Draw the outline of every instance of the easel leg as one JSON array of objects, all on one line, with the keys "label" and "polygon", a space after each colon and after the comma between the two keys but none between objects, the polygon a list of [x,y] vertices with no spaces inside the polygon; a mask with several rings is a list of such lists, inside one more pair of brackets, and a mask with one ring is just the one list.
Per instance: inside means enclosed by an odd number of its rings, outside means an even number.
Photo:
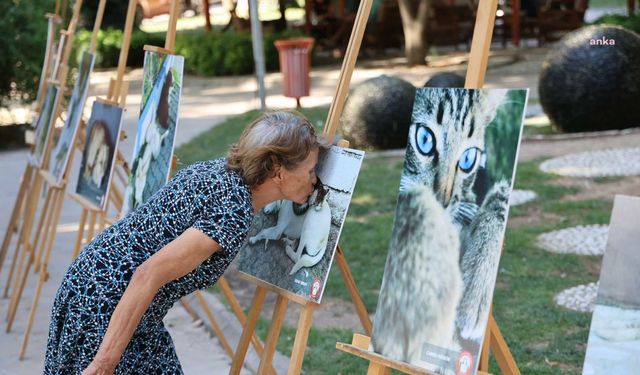
[{"label": "easel leg", "polygon": [[106,222],[107,217],[107,213],[109,209],[109,200],[107,200],[104,211],[100,213],[100,216],[98,228],[99,232],[103,231],[107,226],[107,220]]},{"label": "easel leg", "polygon": [[[25,246],[21,256],[24,257],[29,248],[29,239],[34,218],[37,207],[42,186],[42,179],[34,167],[34,180],[32,188],[28,195],[26,204],[24,217],[18,241],[14,255],[14,261],[16,256],[20,251],[21,246]],[[4,298],[8,297],[8,294],[15,269],[15,261],[11,267],[10,272],[4,292]]]},{"label": "easel leg", "polygon": [[[28,279],[31,268],[34,264],[37,271],[40,265],[36,264],[36,257],[39,247],[39,241],[44,227],[45,237],[49,237],[49,228],[53,214],[53,207],[56,207],[57,193],[54,198],[54,193],[53,189],[48,189],[43,210],[38,221],[38,226],[35,239],[32,244],[27,241],[21,260],[20,266],[16,275],[15,286],[9,306],[7,321],[7,333],[11,330],[24,288]],[[24,263],[25,258],[27,260],[25,265]],[[51,205],[52,209],[48,209]]]},{"label": "easel leg", "polygon": [[338,244],[336,251],[336,260],[340,269],[347,288],[350,294],[360,320],[365,332],[370,337],[372,333],[372,323],[368,314],[362,298],[359,293],[353,277],[341,247]]},{"label": "easel leg", "polygon": [[28,343],[30,334],[38,307],[40,297],[44,283],[49,279],[48,269],[48,265],[52,251],[53,245],[53,241],[55,237],[55,228],[57,225],[63,201],[63,189],[56,189],[56,194],[54,197],[54,219],[52,224],[52,228],[49,232],[45,247],[46,247],[45,253],[46,252],[44,261],[40,266],[41,269],[40,276],[32,304],[27,327],[24,334],[23,341],[19,358],[21,361],[24,357]]},{"label": "easel leg", "polygon": [[521,374],[517,366],[508,346],[501,333],[493,314],[490,313],[488,325],[490,329],[491,342],[493,347],[492,352],[501,370],[504,374],[517,375]]},{"label": "easel leg", "polygon": [[484,339],[484,340],[480,357],[478,370],[488,372],[489,370],[489,358],[491,342],[491,329],[488,323]]},{"label": "easel leg", "polygon": [[[233,312],[236,316],[241,325],[244,326],[247,319],[242,308],[237,300],[225,278],[223,276],[218,279],[217,284],[229,303]],[[254,331],[251,336],[251,342],[255,349],[257,353],[261,356],[263,352],[263,345],[257,336]],[[275,373],[275,369],[271,369],[271,373]]]},{"label": "easel leg", "polygon": [[[23,252],[20,251],[21,246],[19,241],[14,251],[10,267],[9,272],[3,293],[3,298],[7,298],[9,293],[11,282],[16,266],[18,263],[18,258],[22,259],[25,255],[23,250]],[[21,264],[24,261],[20,260]]]},{"label": "easel leg", "polygon": [[271,323],[267,338],[265,342],[265,347],[260,360],[260,365],[258,370],[258,374],[264,374],[271,365],[273,356],[275,352],[286,311],[288,302],[287,298],[281,295],[278,295],[274,309]]},{"label": "easel leg", "polygon": [[241,369],[243,365],[251,336],[255,330],[255,326],[265,299],[266,289],[262,287],[257,286],[249,313],[246,321],[243,327],[243,330],[236,349],[229,375],[239,375]]},{"label": "easel leg", "polygon": [[52,188],[49,188],[47,192],[47,197],[36,230],[36,234],[32,246],[35,256],[35,263],[34,270],[37,274],[40,270],[40,265],[43,251],[44,247],[40,247],[40,238],[49,238],[51,230],[55,230],[51,226],[54,208],[57,204],[56,199],[57,195],[53,195],[54,193]]},{"label": "easel leg", "polygon": [[312,322],[315,306],[309,304],[304,306],[303,306],[298,324],[297,331],[292,350],[291,358],[288,371],[288,375],[296,375],[301,373],[304,356],[307,345],[308,337]]},{"label": "easel leg", "polygon": [[95,229],[96,217],[97,214],[96,211],[91,211],[89,214],[89,227],[87,231],[87,234],[86,243],[90,242],[93,238]]},{"label": "easel leg", "polygon": [[370,362],[369,367],[368,365],[367,375],[387,375],[389,372],[384,366],[378,363],[374,362]]},{"label": "easel leg", "polygon": [[223,331],[216,320],[214,315],[200,291],[195,291],[194,294],[205,312],[210,323],[223,348],[232,359],[234,355],[233,350],[230,345],[225,336]]},{"label": "easel leg", "polygon": [[0,270],[1,270],[14,232],[19,228],[18,224],[20,215],[24,207],[25,199],[32,177],[32,167],[28,164],[23,174],[21,183],[8,226],[3,241],[2,246],[0,249]]},{"label": "easel leg", "polygon": [[87,209],[83,207],[80,219],[78,232],[76,238],[75,244],[73,250],[72,259],[75,259],[78,255],[81,247],[83,243],[83,238],[85,227],[87,215]]},{"label": "easel leg", "polygon": [[[25,233],[26,229],[25,228],[27,217],[31,211],[31,206],[35,203],[37,206],[37,198],[31,196],[26,200],[28,201],[27,206],[25,209],[25,217],[16,248],[7,280],[4,291],[4,297],[7,298],[14,278],[14,274],[18,269],[18,273],[15,275],[16,281],[19,277],[21,271],[25,265],[25,260],[27,255],[30,250],[29,245],[29,234]],[[50,201],[50,194],[47,194],[43,211],[38,224],[38,228],[42,228],[42,223],[46,215],[45,215],[48,210],[48,206]],[[18,254],[20,254],[20,259],[19,263],[16,263]],[[40,230],[37,231],[37,236],[40,236]],[[22,247],[23,251],[19,251]]]}]

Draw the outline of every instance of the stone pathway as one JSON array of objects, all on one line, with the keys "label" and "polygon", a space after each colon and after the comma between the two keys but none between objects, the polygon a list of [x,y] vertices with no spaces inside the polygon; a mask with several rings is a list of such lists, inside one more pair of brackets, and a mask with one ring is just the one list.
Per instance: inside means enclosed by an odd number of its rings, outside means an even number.
[{"label": "stone pathway", "polygon": [[549,252],[563,254],[592,255],[590,256],[603,255],[605,251],[609,228],[608,225],[581,225],[583,226],[572,227],[541,234],[537,239],[537,244]]},{"label": "stone pathway", "polygon": [[552,173],[564,176],[577,177],[587,177],[591,178],[596,177],[631,176],[640,175],[640,147],[633,148],[621,148],[590,151],[566,155],[544,161],[540,166],[541,170],[548,173]]},{"label": "stone pathway", "polygon": [[597,281],[585,285],[581,285],[567,289],[559,293],[554,297],[554,301],[559,305],[574,311],[585,312],[592,312],[594,303],[597,295],[598,285]]},{"label": "stone pathway", "polygon": [[524,204],[535,199],[537,195],[534,191],[528,190],[524,190],[514,189],[511,193],[509,203],[510,206],[515,206]]}]

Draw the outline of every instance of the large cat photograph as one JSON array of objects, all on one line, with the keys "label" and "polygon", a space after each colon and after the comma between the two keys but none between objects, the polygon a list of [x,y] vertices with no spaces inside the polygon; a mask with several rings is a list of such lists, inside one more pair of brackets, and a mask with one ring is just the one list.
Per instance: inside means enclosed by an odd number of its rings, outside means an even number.
[{"label": "large cat photograph", "polygon": [[509,197],[513,183],[527,90],[439,88],[421,88],[416,91],[395,217],[373,328],[372,347],[376,353],[440,374],[475,374],[489,314],[507,218]]},{"label": "large cat photograph", "polygon": [[320,303],[337,244],[364,155],[363,151],[334,147],[320,154],[316,171],[317,179],[314,190],[305,204],[300,204],[286,200],[273,202],[263,208],[255,217],[246,242],[238,256],[238,270],[282,289],[299,295],[311,301]]}]

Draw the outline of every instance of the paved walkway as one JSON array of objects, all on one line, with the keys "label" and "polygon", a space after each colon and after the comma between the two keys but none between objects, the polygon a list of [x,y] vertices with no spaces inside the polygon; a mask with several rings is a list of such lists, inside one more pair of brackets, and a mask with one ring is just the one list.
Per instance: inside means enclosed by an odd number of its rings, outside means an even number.
[{"label": "paved walkway", "polygon": [[[52,260],[49,265],[50,279],[44,287],[26,357],[22,362],[17,359],[36,282],[34,275],[30,276],[11,333],[4,333],[4,323],[0,328],[0,374],[31,375],[41,373],[51,306],[56,289],[71,259],[71,250],[78,226],[81,208],[68,198],[64,204],[54,243]],[[187,76],[184,80],[176,144],[183,144],[201,132],[214,126],[226,118],[259,107],[254,78],[249,76],[206,79]],[[173,308],[166,320],[174,340],[186,374],[218,374],[227,372],[230,361],[215,338],[211,338],[205,327],[196,325],[180,306]],[[537,74],[546,50],[532,49],[521,55],[518,64],[509,64],[510,58],[500,57],[490,60],[486,81],[486,87],[531,87],[530,100],[537,101]],[[27,150],[0,152],[0,167],[4,177],[0,181],[0,205],[4,208],[0,217],[0,235],[4,236],[27,158]],[[352,85],[382,74],[399,76],[420,87],[431,75],[439,71],[453,71],[464,75],[465,65],[445,66],[437,69],[424,67],[384,66],[375,62],[368,62],[354,72]],[[330,104],[339,77],[339,66],[314,68],[312,72],[312,97],[301,99],[304,107]],[[131,81],[123,129],[129,136],[120,146],[126,158],[132,153],[137,116],[139,112],[142,70],[136,68],[127,75]],[[293,108],[296,100],[283,97],[280,74],[273,73],[266,76],[268,108]],[[210,294],[212,304],[218,303],[216,314],[225,326],[229,336],[238,336],[239,325]],[[104,95],[111,72],[97,72],[92,77],[90,104],[97,95]],[[12,244],[4,266],[0,271],[0,294],[4,288],[14,248]],[[75,189],[80,156],[76,155],[72,170],[76,172],[70,178],[70,189]],[[0,297],[0,316],[6,316],[8,300]],[[279,356],[275,364],[279,370],[286,368],[286,358]],[[247,366],[250,374],[255,367],[255,354]],[[91,105],[86,105],[87,113]]]}]

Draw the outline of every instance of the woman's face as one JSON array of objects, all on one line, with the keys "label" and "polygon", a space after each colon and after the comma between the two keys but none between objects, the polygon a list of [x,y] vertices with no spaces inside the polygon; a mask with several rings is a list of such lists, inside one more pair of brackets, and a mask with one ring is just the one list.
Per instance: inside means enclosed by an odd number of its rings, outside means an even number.
[{"label": "woman's face", "polygon": [[310,195],[313,191],[313,187],[316,182],[316,168],[318,160],[319,149],[314,149],[309,154],[306,159],[299,164],[294,168],[289,170],[285,168],[280,169],[281,178],[280,185],[281,190],[285,197],[287,199],[300,204],[305,203]]}]

